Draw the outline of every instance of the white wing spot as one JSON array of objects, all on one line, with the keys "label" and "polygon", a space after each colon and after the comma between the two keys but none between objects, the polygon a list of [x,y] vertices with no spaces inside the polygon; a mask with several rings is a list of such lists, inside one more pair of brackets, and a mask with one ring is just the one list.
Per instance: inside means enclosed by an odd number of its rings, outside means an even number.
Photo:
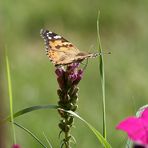
[{"label": "white wing spot", "polygon": [[51,40],[53,38],[51,36],[47,35],[48,39]]},{"label": "white wing spot", "polygon": [[57,35],[52,38],[56,39],[60,39],[62,37],[58,35]]}]

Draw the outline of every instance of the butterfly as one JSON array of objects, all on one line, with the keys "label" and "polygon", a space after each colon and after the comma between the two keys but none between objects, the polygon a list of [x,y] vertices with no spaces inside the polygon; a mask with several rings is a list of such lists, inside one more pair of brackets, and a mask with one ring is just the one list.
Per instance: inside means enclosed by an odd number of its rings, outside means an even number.
[{"label": "butterfly", "polygon": [[63,65],[67,65],[73,63],[79,63],[83,61],[84,59],[93,58],[94,58],[100,54],[98,53],[90,53],[81,51],[70,42],[61,36],[53,32],[51,32],[47,30],[41,29],[40,34],[43,39],[44,39],[46,48],[46,53],[51,62],[56,66]]}]

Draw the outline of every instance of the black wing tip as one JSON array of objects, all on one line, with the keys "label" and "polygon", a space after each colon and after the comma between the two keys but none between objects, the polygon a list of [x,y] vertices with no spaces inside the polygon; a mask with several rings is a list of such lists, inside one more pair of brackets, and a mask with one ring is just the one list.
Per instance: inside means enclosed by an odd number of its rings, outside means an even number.
[{"label": "black wing tip", "polygon": [[41,29],[40,32],[41,37],[45,37],[49,31],[45,29]]}]

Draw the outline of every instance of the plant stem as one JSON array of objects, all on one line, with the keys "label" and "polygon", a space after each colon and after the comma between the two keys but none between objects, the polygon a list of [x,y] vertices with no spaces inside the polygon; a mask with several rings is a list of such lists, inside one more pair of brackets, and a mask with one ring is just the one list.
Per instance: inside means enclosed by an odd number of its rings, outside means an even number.
[{"label": "plant stem", "polygon": [[9,61],[7,53],[7,50],[6,52],[6,62],[7,74],[8,86],[9,96],[10,106],[9,104],[10,108],[10,115],[12,123],[13,138],[14,144],[16,144],[16,138],[15,129],[13,123],[14,120],[13,115],[13,105],[12,90],[12,86],[11,79],[10,68]]},{"label": "plant stem", "polygon": [[[107,136],[106,131],[106,109],[105,105],[106,107],[105,98],[105,78],[104,69],[104,65],[103,54],[101,54],[100,57],[100,67],[99,65],[101,78],[102,92],[102,99],[103,113],[103,136],[106,140],[106,134]],[[97,25],[97,29],[98,43],[100,53],[102,53],[102,49],[100,37],[99,22],[99,20],[100,12],[98,12]]]},{"label": "plant stem", "polygon": [[[69,131],[65,132],[65,146],[66,148],[70,148],[70,144],[69,139],[70,141],[69,135]],[[66,125],[68,121],[66,118]]]}]

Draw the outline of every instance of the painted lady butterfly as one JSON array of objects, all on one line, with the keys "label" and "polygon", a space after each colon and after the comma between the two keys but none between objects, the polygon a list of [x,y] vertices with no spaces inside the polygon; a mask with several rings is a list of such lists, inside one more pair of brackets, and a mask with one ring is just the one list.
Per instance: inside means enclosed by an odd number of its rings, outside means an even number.
[{"label": "painted lady butterfly", "polygon": [[93,58],[99,55],[99,53],[90,53],[81,51],[78,49],[71,43],[59,35],[58,35],[55,33],[51,32],[47,30],[41,29],[40,34],[44,40],[45,42],[46,47],[46,51],[47,55],[52,63],[56,66],[61,65],[67,65],[72,63],[77,62],[79,63],[85,59],[89,58]]}]

